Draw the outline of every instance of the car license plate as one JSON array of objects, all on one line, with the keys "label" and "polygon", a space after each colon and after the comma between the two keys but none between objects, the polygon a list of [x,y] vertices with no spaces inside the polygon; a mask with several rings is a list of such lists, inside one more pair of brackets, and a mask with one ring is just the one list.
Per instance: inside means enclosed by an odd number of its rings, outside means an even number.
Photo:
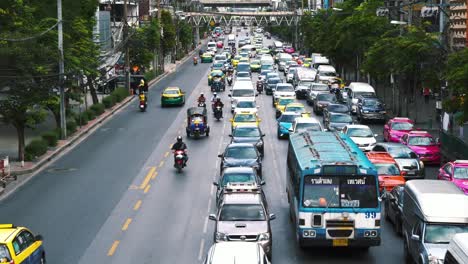
[{"label": "car license plate", "polygon": [[343,247],[348,246],[348,239],[334,239],[333,242],[333,246],[336,247]]}]

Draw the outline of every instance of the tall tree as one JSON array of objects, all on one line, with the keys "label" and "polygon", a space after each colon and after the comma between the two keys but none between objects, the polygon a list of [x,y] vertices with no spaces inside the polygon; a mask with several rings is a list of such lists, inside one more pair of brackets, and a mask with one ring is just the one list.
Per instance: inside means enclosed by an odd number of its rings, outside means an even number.
[{"label": "tall tree", "polygon": [[466,102],[467,98],[468,90],[468,47],[461,50],[453,53],[449,55],[448,59],[447,68],[445,76],[449,84],[449,88],[453,94],[463,99],[454,107],[458,107],[458,110],[463,112],[463,115],[461,115],[459,120],[456,120],[460,123],[468,122],[468,103]]},{"label": "tall tree", "polygon": [[164,9],[161,13],[161,25],[163,29],[162,47],[163,49],[164,56],[171,54],[174,50],[174,48],[176,44],[176,36],[175,25],[172,17],[170,12]]}]

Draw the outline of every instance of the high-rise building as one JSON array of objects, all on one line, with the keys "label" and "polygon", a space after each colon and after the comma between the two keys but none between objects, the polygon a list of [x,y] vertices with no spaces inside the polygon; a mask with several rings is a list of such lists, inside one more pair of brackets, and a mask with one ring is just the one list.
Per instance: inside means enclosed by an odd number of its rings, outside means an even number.
[{"label": "high-rise building", "polygon": [[452,49],[456,50],[462,48],[467,47],[468,43],[467,38],[468,38],[467,29],[467,6],[465,1],[455,0],[450,0],[450,42]]}]

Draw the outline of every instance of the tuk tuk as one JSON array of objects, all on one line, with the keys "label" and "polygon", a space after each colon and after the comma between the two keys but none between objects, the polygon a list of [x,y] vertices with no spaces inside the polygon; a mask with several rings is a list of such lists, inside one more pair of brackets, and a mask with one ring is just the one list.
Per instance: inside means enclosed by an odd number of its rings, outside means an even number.
[{"label": "tuk tuk", "polygon": [[216,72],[212,75],[211,90],[212,92],[216,92],[225,91],[225,76],[223,72]]},{"label": "tuk tuk", "polygon": [[192,107],[188,109],[187,110],[187,125],[186,129],[187,137],[189,137],[193,136],[196,138],[204,134],[204,135],[209,136],[210,129],[208,125],[207,111],[206,108],[200,107]]}]

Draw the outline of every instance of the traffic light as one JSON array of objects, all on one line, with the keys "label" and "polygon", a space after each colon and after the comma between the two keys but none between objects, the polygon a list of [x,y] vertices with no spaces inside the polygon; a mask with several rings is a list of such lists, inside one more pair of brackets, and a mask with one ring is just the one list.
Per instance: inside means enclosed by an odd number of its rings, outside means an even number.
[{"label": "traffic light", "polygon": [[425,6],[421,8],[421,17],[426,18],[433,17],[437,16],[438,12],[439,12],[438,7],[433,7]]}]

